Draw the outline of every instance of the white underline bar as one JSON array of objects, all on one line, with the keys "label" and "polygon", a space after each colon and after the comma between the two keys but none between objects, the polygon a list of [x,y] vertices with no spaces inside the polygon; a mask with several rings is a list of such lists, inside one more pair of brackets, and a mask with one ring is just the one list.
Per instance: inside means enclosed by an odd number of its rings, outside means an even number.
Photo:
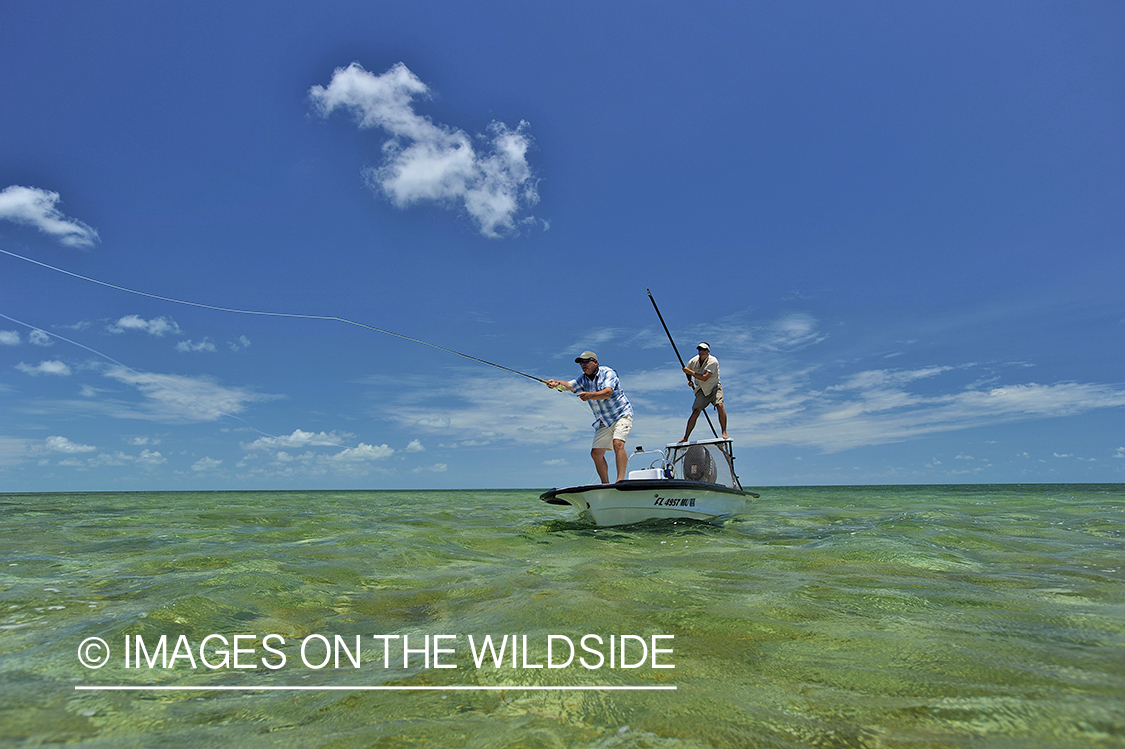
[{"label": "white underline bar", "polygon": [[292,686],[162,686],[146,685],[132,686],[100,685],[85,686],[79,685],[73,689],[83,691],[521,691],[676,691],[678,686],[529,686],[519,685],[497,686]]}]

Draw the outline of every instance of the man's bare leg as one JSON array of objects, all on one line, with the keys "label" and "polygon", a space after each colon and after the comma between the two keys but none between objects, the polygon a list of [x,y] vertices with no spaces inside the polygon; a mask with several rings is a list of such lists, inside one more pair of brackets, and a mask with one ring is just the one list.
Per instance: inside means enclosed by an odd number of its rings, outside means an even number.
[{"label": "man's bare leg", "polygon": [[694,429],[699,416],[702,410],[693,410],[693,411],[688,420],[684,437],[678,442],[685,442],[689,440],[690,435]]},{"label": "man's bare leg", "polygon": [[722,435],[723,439],[729,439],[727,432],[727,415],[724,406],[719,403],[716,407]]},{"label": "man's bare leg", "polygon": [[[603,484],[609,483],[608,476],[608,466],[605,457],[606,448],[593,448],[591,451],[591,456],[595,465],[599,478]],[[614,442],[618,442],[616,439]]]},{"label": "man's bare leg", "polygon": [[[613,448],[615,453],[617,473],[617,481],[621,481],[625,479],[626,475],[629,456],[625,450],[625,443],[623,440],[613,439]],[[603,481],[603,483],[608,483],[608,481]]]}]

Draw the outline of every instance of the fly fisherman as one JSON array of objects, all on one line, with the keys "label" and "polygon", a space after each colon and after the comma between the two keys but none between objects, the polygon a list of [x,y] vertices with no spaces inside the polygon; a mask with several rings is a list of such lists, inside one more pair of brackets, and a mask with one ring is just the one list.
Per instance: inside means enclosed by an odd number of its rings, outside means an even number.
[{"label": "fly fisherman", "polygon": [[697,356],[692,358],[683,370],[688,377],[688,381],[695,391],[695,399],[692,412],[687,423],[684,437],[679,442],[685,442],[689,439],[699,416],[708,404],[713,404],[716,409],[723,438],[728,440],[727,427],[727,416],[723,403],[723,392],[719,377],[719,365],[717,359],[711,356],[708,342],[701,342],[697,347]]},{"label": "fly fisherman", "polygon": [[591,456],[602,484],[609,483],[608,466],[605,457],[606,452],[611,446],[614,451],[617,471],[617,482],[625,479],[629,455],[625,452],[625,441],[632,427],[633,411],[630,403],[623,391],[617,373],[608,367],[600,367],[595,352],[586,351],[574,360],[581,366],[583,375],[575,380],[565,381],[551,379],[546,381],[548,388],[574,391],[580,399],[589,404],[596,419],[593,425],[596,430],[591,451]]}]

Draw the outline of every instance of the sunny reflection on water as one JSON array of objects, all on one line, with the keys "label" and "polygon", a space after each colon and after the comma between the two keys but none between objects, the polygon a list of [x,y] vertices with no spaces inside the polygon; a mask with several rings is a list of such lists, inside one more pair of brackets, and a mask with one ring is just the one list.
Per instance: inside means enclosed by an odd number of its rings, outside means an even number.
[{"label": "sunny reflection on water", "polygon": [[[974,747],[1125,746],[1125,485],[1047,486],[849,487],[763,489],[752,514],[717,526],[686,523],[597,530],[576,520],[571,510],[538,502],[538,491],[0,494],[0,745],[320,747],[417,746],[512,747]],[[585,668],[575,661],[561,669],[523,667],[545,661],[549,634],[579,640],[585,634],[630,636],[628,659],[636,663],[640,639],[664,634],[674,669],[609,667]],[[224,686],[511,686],[502,691],[81,691],[89,685]],[[300,643],[311,635],[362,641],[363,665],[310,669],[301,662]],[[197,648],[168,668],[124,667],[124,638],[152,645],[163,635]],[[200,663],[199,643],[210,634],[245,635],[242,668],[211,669]],[[527,635],[529,653],[477,667],[467,642]],[[402,668],[401,638],[387,652],[375,635],[406,636],[421,651],[425,636],[448,635],[438,669],[417,651]],[[103,669],[87,669],[78,661],[79,644],[91,637],[103,638],[114,654]],[[527,691],[518,686],[676,686],[675,691]],[[265,666],[262,638],[271,632],[284,639],[284,667]]]}]

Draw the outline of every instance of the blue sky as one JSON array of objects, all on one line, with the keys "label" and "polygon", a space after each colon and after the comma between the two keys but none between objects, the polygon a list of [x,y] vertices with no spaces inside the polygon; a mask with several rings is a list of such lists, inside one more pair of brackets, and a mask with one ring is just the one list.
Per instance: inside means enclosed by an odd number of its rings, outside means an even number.
[{"label": "blue sky", "polygon": [[[685,357],[705,338],[719,361],[740,473],[745,485],[1125,481],[1125,44],[1125,7],[1116,2],[788,3],[68,3],[8,1],[0,25],[0,249],[62,270],[147,294],[242,310],[348,318],[546,378],[578,375],[573,358],[586,348],[617,370],[637,412],[630,446],[654,447],[681,436],[692,398],[646,294],[651,289]],[[386,334],[327,320],[228,313],[129,293],[0,254],[0,489],[10,491],[162,489],[551,487],[592,481],[589,408],[532,380]]]}]

